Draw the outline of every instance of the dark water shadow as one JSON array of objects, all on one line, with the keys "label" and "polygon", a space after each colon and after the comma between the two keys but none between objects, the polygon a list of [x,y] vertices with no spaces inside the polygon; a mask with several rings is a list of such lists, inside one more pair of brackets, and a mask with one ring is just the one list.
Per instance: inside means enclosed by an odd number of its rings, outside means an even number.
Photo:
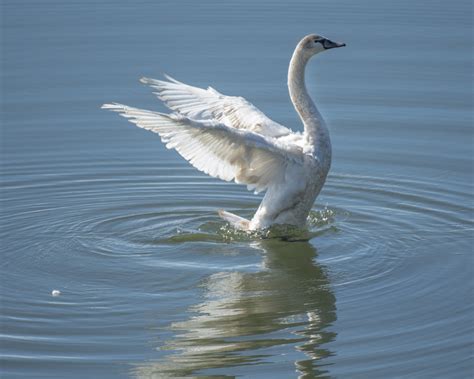
[{"label": "dark water shadow", "polygon": [[325,377],[323,358],[332,354],[323,345],[334,339],[337,334],[325,330],[336,318],[335,297],[331,290],[329,280],[324,268],[316,263],[316,249],[307,242],[290,243],[276,240],[256,241],[253,247],[262,251],[263,260],[260,272],[223,271],[210,275],[202,281],[202,301],[188,309],[189,317],[186,321],[173,323],[170,327],[174,334],[173,338],[164,342],[160,350],[171,350],[165,359],[134,368],[133,374],[139,378],[186,377],[233,377],[232,367],[273,363],[277,358],[280,365],[284,353],[284,362],[290,371],[296,371],[299,377],[308,378]]}]

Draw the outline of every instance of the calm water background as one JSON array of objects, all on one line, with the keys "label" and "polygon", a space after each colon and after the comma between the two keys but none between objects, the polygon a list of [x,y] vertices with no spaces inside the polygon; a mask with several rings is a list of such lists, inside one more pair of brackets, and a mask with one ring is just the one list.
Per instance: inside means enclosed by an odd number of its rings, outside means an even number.
[{"label": "calm water background", "polygon": [[[2,110],[1,159],[2,180],[1,249],[1,376],[58,378],[181,377],[303,378],[324,377],[377,378],[465,378],[473,376],[473,227],[472,38],[472,5],[468,0],[334,1],[80,1],[6,1],[2,2],[1,50]],[[98,107],[109,100],[164,111],[163,107],[137,79],[142,76],[160,77],[162,71],[197,86],[211,85],[226,94],[244,96],[281,124],[302,130],[285,89],[287,66],[295,44],[303,35],[314,32],[347,43],[347,47],[319,55],[308,67],[307,84],[330,127],[334,154],[332,171],[311,215],[311,227],[317,235],[308,242],[248,239],[231,232],[214,213],[221,207],[249,217],[261,200],[241,186],[220,182],[194,170],[174,152],[166,150],[157,137]],[[53,288],[61,291],[61,296],[51,296]]]}]

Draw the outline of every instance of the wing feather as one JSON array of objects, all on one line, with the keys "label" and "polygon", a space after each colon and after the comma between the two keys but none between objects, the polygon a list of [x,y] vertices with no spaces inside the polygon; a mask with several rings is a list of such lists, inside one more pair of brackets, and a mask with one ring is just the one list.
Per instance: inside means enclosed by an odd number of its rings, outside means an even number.
[{"label": "wing feather", "polygon": [[182,83],[170,77],[165,75],[168,81],[146,78],[142,78],[141,82],[149,85],[156,90],[155,94],[171,109],[192,119],[215,119],[228,126],[238,129],[242,129],[252,131],[268,137],[278,137],[290,134],[292,131],[269,118],[257,108],[242,97],[226,96],[222,94],[210,87],[207,90]]},{"label": "wing feather", "polygon": [[257,192],[263,191],[273,184],[284,180],[285,172],[290,165],[302,165],[302,156],[280,146],[276,139],[266,137],[248,130],[236,129],[214,120],[195,120],[179,114],[173,114],[169,115],[114,103],[112,104],[104,104],[102,108],[109,109],[116,112],[138,126],[159,134],[167,148],[176,150],[197,169],[210,175],[228,181],[234,180],[238,183],[246,184],[248,189]]}]

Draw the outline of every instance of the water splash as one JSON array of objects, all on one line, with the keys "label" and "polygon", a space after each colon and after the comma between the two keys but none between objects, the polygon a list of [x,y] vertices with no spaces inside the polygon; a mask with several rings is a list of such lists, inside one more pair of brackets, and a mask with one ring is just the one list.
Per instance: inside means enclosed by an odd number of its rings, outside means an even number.
[{"label": "water splash", "polygon": [[277,239],[287,241],[307,241],[313,238],[329,231],[336,231],[335,222],[336,212],[326,207],[324,209],[311,211],[307,220],[307,228],[300,228],[290,225],[275,225],[269,228],[253,231],[245,231],[236,229],[226,222],[209,221],[199,226],[197,230],[177,228],[176,234],[161,241],[165,243],[177,243],[207,241],[223,242],[227,243],[268,239]]}]

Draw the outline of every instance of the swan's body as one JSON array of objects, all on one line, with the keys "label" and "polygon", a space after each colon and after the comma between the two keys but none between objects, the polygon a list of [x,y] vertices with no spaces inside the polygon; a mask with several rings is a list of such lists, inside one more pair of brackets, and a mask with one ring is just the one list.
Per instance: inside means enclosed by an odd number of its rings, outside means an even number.
[{"label": "swan's body", "polygon": [[331,163],[331,144],[327,127],[307,91],[304,78],[305,66],[312,56],[326,49],[344,46],[315,35],[309,35],[302,39],[296,48],[290,63],[288,78],[288,85],[291,99],[304,125],[304,134],[297,133],[271,120],[244,98],[225,96],[211,88],[206,90],[186,85],[168,77],[166,81],[143,78],[141,81],[152,86],[161,100],[176,113],[170,115],[134,108],[119,104],[104,104],[103,108],[114,110],[140,127],[158,133],[168,148],[174,148],[197,169],[217,178],[247,185],[248,189],[256,192],[267,191],[253,219],[248,220],[224,211],[219,211],[220,216],[239,229],[254,230],[269,227],[274,224],[288,224],[300,227],[304,226],[309,212],[326,179]]}]

